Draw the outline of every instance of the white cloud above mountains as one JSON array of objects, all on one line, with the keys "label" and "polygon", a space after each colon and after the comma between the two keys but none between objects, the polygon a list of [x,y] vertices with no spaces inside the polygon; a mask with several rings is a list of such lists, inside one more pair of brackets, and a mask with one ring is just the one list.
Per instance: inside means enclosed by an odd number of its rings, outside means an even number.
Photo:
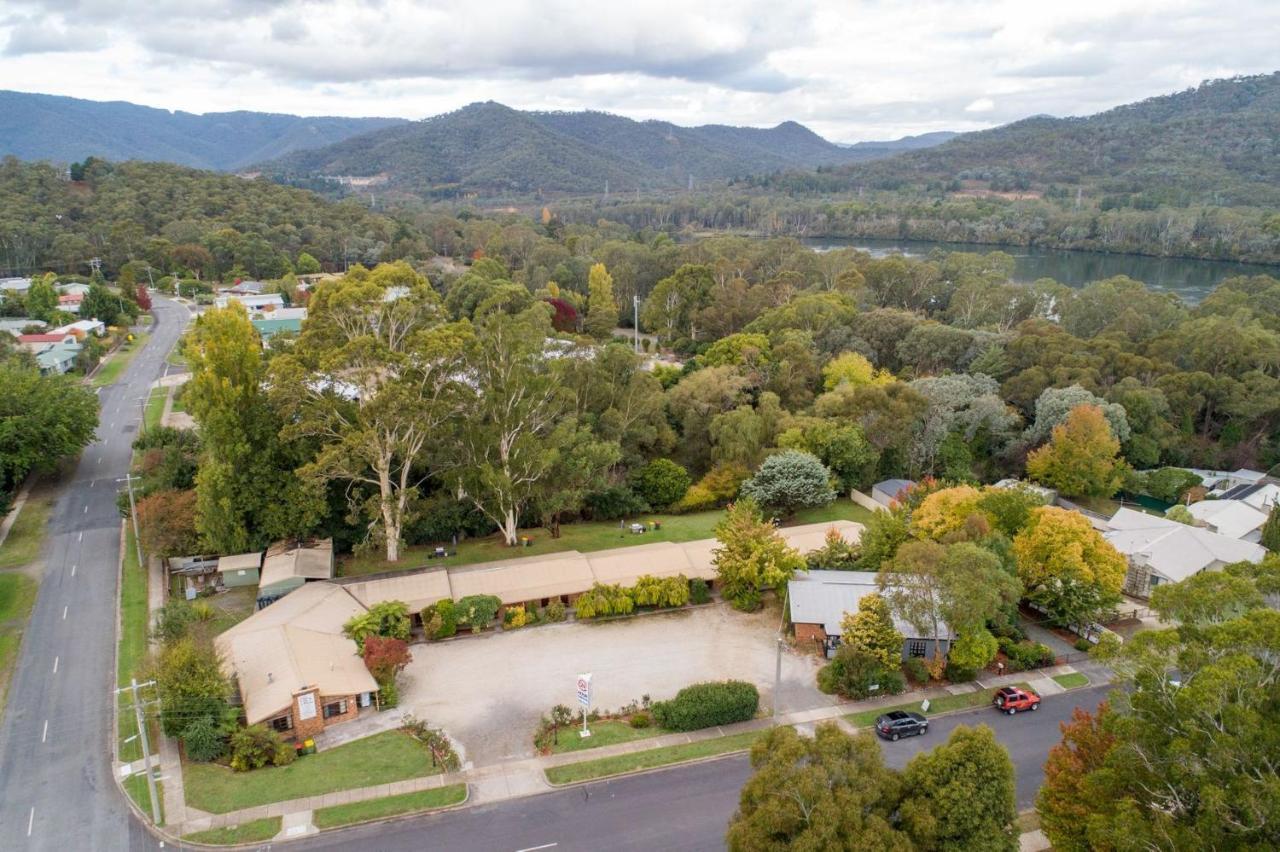
[{"label": "white cloud above mountains", "polygon": [[816,0],[782,3],[772,0],[601,2],[470,0],[156,0],[144,4],[104,0],[8,0],[0,14],[0,87],[201,112],[242,109],[309,114],[427,116],[490,98],[523,109],[604,109],[637,118],[660,118],[681,124],[724,123],[764,126],[795,119],[838,141],[884,138],[943,129],[964,130],[993,126],[1033,114],[1079,115],[1190,86],[1205,78],[1276,70],[1274,35],[1280,31],[1280,5],[1272,0],[1080,0],[1071,4],[960,0]]}]

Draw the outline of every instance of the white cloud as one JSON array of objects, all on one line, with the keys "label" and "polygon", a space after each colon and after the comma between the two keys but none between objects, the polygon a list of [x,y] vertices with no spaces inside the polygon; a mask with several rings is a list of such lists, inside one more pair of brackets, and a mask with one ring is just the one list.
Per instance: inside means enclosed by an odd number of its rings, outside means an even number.
[{"label": "white cloud", "polygon": [[147,5],[101,0],[9,0],[0,19],[0,85],[14,89],[135,102],[196,112],[243,109],[313,114],[426,116],[488,98],[526,109],[599,109],[686,124],[717,122],[768,126],[791,118],[839,141],[987,127],[1039,113],[1079,115],[1190,86],[1208,77],[1275,70],[1273,36],[1280,28],[1280,7],[1272,0],[1083,0],[1069,4],[1030,4],[1017,0],[925,0],[909,4],[870,0],[726,0],[713,4],[673,0],[591,5],[565,0],[435,0],[154,0]]}]

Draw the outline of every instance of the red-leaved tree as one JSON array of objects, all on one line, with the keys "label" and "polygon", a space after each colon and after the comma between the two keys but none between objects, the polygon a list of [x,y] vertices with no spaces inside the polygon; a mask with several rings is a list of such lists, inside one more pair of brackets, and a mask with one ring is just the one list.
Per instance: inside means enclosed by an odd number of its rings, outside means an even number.
[{"label": "red-leaved tree", "polygon": [[380,684],[390,682],[408,665],[412,658],[406,642],[400,639],[370,635],[365,638],[363,656],[364,661],[369,671]]},{"label": "red-leaved tree", "polygon": [[143,311],[150,311],[152,307],[152,301],[146,286],[142,284],[138,284],[136,292],[136,302]]},{"label": "red-leaved tree", "polygon": [[156,492],[138,501],[136,507],[140,539],[144,550],[152,556],[163,558],[197,553],[199,549],[199,538],[195,525],[196,494],[194,490],[165,490]]},{"label": "red-leaved tree", "polygon": [[1108,811],[1107,793],[1099,787],[1098,781],[1089,779],[1090,773],[1102,767],[1116,743],[1116,738],[1109,730],[1109,705],[1103,701],[1094,715],[1079,707],[1074,708],[1070,722],[1061,723],[1062,742],[1051,748],[1044,768],[1045,780],[1038,795],[1036,804],[1043,830],[1056,849],[1086,852],[1092,848],[1088,835],[1090,816]]}]

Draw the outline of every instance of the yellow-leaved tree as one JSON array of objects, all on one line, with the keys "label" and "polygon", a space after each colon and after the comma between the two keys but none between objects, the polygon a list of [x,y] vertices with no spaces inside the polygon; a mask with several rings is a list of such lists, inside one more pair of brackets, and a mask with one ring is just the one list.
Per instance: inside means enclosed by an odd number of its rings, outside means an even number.
[{"label": "yellow-leaved tree", "polygon": [[1081,405],[1071,410],[1066,421],[1053,428],[1051,442],[1031,452],[1027,460],[1027,472],[1031,478],[1068,496],[1090,496],[1109,497],[1119,489],[1127,466],[1120,454],[1120,442],[1113,434],[1101,408],[1091,405]]},{"label": "yellow-leaved tree", "polygon": [[884,385],[895,381],[894,375],[886,370],[877,370],[865,356],[855,352],[844,352],[828,363],[822,370],[824,390],[831,391],[843,383],[855,387],[869,385]]},{"label": "yellow-leaved tree", "polygon": [[1127,570],[1126,560],[1080,513],[1052,506],[1043,506],[1033,510],[1026,526],[1014,539],[1013,546],[1019,577],[1023,582],[1028,598],[1044,607],[1051,619],[1062,624],[1086,623],[1094,619],[1101,610],[1117,601]]},{"label": "yellow-leaved tree", "polygon": [[911,531],[916,537],[942,541],[947,537],[964,529],[973,515],[983,516],[978,507],[983,493],[971,486],[961,485],[936,491],[928,495],[911,514]]}]

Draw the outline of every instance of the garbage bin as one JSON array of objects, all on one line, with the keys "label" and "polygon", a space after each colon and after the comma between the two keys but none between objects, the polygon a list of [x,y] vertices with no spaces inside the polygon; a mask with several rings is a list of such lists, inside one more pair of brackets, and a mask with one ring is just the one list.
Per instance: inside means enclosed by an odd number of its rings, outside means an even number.
[{"label": "garbage bin", "polygon": [[303,743],[303,753],[308,755],[315,754],[317,750],[314,740],[309,738]]}]

